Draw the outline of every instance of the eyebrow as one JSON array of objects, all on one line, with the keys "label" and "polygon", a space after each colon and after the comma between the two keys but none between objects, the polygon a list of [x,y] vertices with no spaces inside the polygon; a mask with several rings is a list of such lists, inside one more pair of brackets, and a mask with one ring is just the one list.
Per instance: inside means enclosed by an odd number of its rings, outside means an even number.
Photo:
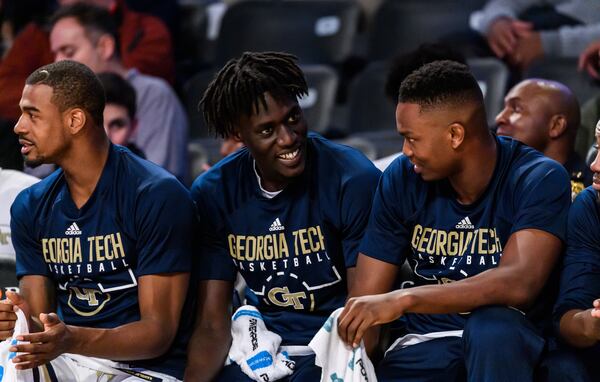
[{"label": "eyebrow", "polygon": [[37,108],[33,106],[26,106],[28,105],[20,107],[22,110],[28,112],[39,112],[41,111]]}]

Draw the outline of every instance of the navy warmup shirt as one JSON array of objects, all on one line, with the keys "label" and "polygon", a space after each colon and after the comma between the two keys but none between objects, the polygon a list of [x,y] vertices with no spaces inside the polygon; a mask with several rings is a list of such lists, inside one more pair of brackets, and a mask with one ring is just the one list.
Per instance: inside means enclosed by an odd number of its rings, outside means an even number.
[{"label": "navy warmup shirt", "polygon": [[[138,301],[138,277],[146,275],[191,271],[192,233],[195,220],[193,203],[186,188],[165,170],[132,154],[129,150],[120,146],[111,145],[108,159],[93,194],[80,210],[76,207],[70,195],[63,171],[58,170],[45,179],[20,193],[11,209],[11,231],[17,258],[17,276],[40,275],[50,278],[55,284],[59,311],[65,323],[82,327],[112,328],[139,320],[140,316]],[[129,362],[132,367],[142,367],[182,378],[185,365],[187,342],[191,333],[192,308],[188,300],[185,306],[179,331],[170,349],[159,359]]]},{"label": "navy warmup shirt", "polygon": [[[509,138],[497,137],[497,163],[490,183],[478,201],[470,205],[463,205],[457,202],[455,193],[447,180],[426,183],[414,170],[408,158],[402,155],[392,163],[381,177],[375,197],[368,227],[359,250],[370,257],[401,266],[407,258],[414,274],[415,285],[440,284],[467,278],[498,266],[504,247],[512,233],[525,229],[538,229],[551,233],[564,241],[566,234],[566,222],[570,199],[569,177],[562,166],[539,153]],[[404,319],[410,332],[422,334],[432,332],[463,329],[465,315],[455,314],[434,315],[406,314]]]},{"label": "navy warmup shirt", "polygon": [[366,157],[356,150],[330,142],[311,132],[307,140],[307,154],[305,171],[274,198],[268,199],[262,195],[254,169],[254,161],[247,149],[243,149],[221,161],[195,181],[192,187],[192,197],[197,205],[201,227],[200,233],[203,250],[203,266],[199,269],[201,279],[235,280],[237,270],[241,273],[250,288],[247,299],[261,311],[268,329],[280,335],[283,345],[306,345],[333,311],[344,304],[347,293],[346,268],[355,266],[358,247],[368,220],[372,199],[380,173]]}]

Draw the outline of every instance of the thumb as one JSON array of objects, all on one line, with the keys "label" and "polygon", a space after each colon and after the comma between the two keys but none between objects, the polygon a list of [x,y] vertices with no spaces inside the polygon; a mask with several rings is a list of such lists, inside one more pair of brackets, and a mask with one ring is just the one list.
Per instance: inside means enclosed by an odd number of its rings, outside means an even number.
[{"label": "thumb", "polygon": [[23,304],[25,301],[20,294],[17,293],[12,291],[6,291],[6,296],[9,301],[13,304],[18,306]]},{"label": "thumb", "polygon": [[60,320],[56,314],[54,313],[44,314],[46,313],[40,313],[39,318],[40,320],[43,324],[45,329],[51,326],[53,326],[60,322]]}]

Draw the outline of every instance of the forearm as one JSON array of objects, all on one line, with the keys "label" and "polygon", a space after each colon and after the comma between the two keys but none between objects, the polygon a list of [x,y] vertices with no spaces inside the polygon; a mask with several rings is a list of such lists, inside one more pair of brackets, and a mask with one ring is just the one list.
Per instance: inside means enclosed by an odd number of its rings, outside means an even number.
[{"label": "forearm", "polygon": [[188,361],[184,380],[197,382],[212,381],[223,367],[226,358],[231,344],[231,334],[229,328],[216,329],[212,328],[198,328],[194,333],[190,341],[188,348]]},{"label": "forearm", "polygon": [[390,292],[393,296],[394,304],[398,309],[400,314],[408,313],[437,314],[458,313],[471,311],[479,307],[489,305],[501,305],[524,308],[534,299],[538,292],[538,288],[529,284],[525,278],[519,278],[516,274],[512,274],[513,269],[499,267],[469,278],[445,284],[421,286]]},{"label": "forearm", "polygon": [[157,357],[165,353],[172,342],[175,332],[166,325],[162,325],[159,320],[148,319],[142,320],[123,325],[115,328],[108,329],[68,326],[72,339],[71,344],[67,352],[77,354],[120,361],[149,359]]},{"label": "forearm", "polygon": [[585,310],[574,309],[569,311],[564,314],[560,321],[560,335],[566,342],[575,347],[582,348],[586,348],[594,345],[599,341],[593,337],[593,333],[589,333],[586,329],[585,320],[586,315],[591,316],[591,309]]}]

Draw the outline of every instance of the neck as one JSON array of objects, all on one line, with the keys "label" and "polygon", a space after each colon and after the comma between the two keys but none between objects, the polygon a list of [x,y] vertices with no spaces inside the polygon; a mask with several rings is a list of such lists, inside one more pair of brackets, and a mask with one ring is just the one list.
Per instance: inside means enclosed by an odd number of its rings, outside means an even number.
[{"label": "neck", "polygon": [[68,154],[57,163],[64,171],[66,182],[74,202],[78,208],[81,208],[90,197],[96,187],[108,158],[109,150],[109,142],[107,138],[98,134],[100,136],[96,139],[90,139],[84,142],[77,142],[74,145],[77,149],[73,149]]},{"label": "neck", "polygon": [[107,65],[106,66],[104,71],[115,73],[124,78],[126,78],[127,73],[128,69],[124,67],[120,61],[121,60],[113,59],[105,64]]},{"label": "neck", "polygon": [[569,158],[572,153],[572,148],[571,150],[572,145],[556,142],[556,144],[551,144],[542,152],[545,156],[554,160],[563,165],[567,162]]},{"label": "neck", "polygon": [[449,181],[456,193],[458,202],[467,205],[476,202],[486,189],[492,178],[495,168],[497,160],[497,146],[495,138],[491,135],[473,144],[473,148],[467,150],[465,154],[459,170],[453,175],[449,177]]}]

